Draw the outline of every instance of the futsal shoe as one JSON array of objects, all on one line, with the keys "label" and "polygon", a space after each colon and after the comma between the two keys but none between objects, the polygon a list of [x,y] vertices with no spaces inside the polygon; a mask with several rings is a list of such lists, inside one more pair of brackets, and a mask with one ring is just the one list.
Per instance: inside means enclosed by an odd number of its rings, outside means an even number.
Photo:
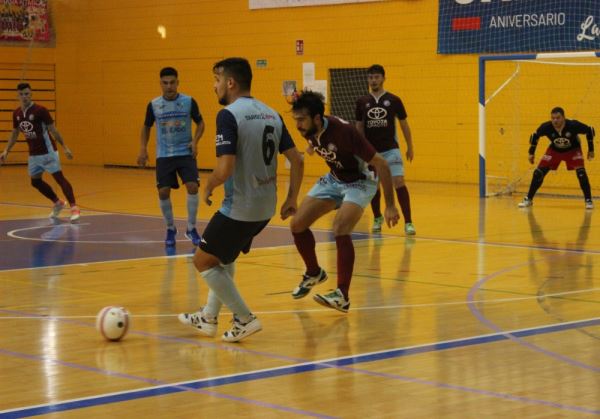
[{"label": "futsal shoe", "polygon": [[194,229],[188,230],[185,233],[185,237],[192,241],[193,245],[195,246],[199,246],[201,239],[201,238],[196,229],[197,228],[192,228]]},{"label": "futsal shoe", "polygon": [[519,208],[523,208],[530,207],[533,205],[533,201],[526,196],[526,197],[523,198],[522,203],[521,201],[518,205]]},{"label": "futsal shoe", "polygon": [[585,209],[590,209],[588,210],[594,209],[594,205],[592,200],[590,199],[591,200],[586,200],[585,203]]},{"label": "futsal shoe", "polygon": [[70,219],[71,222],[75,222],[79,220],[80,218],[80,210],[78,206],[72,206],[70,210],[71,214]]},{"label": "futsal shoe", "polygon": [[60,212],[64,209],[65,205],[66,205],[64,201],[60,200],[59,200],[54,203],[52,210],[52,211],[49,216],[50,218],[55,219],[59,217]]},{"label": "futsal shoe", "polygon": [[315,286],[327,280],[328,277],[326,272],[321,268],[319,274],[315,276],[310,276],[305,273],[302,277],[302,279],[298,286],[293,290],[292,295],[293,299],[299,299],[304,297],[309,294],[310,290]]},{"label": "futsal shoe", "polygon": [[222,340],[226,342],[237,342],[249,336],[262,330],[262,325],[258,318],[255,315],[251,314],[249,319],[246,323],[242,323],[235,314],[232,321],[233,325],[231,329],[225,332],[222,337]]},{"label": "futsal shoe", "polygon": [[414,224],[409,222],[405,224],[405,234],[408,235],[414,235],[416,234],[416,230],[414,226]]},{"label": "futsal shoe", "polygon": [[372,232],[381,232],[382,228],[382,225],[384,221],[384,217],[382,216],[378,216],[380,217],[375,217],[374,220],[372,228]]},{"label": "futsal shoe", "polygon": [[165,245],[168,246],[174,246],[176,243],[176,238],[177,230],[174,226],[172,229],[170,228],[167,229],[167,233],[165,241]]},{"label": "futsal shoe", "polygon": [[332,292],[324,295],[316,294],[313,298],[316,302],[326,307],[335,309],[342,312],[347,313],[350,307],[350,302],[344,296],[339,288]]},{"label": "futsal shoe", "polygon": [[195,329],[200,333],[206,336],[211,337],[215,337],[217,330],[217,320],[209,321],[204,317],[203,312],[203,307],[200,310],[194,313],[182,313],[178,315],[178,319],[182,324],[187,325]]}]

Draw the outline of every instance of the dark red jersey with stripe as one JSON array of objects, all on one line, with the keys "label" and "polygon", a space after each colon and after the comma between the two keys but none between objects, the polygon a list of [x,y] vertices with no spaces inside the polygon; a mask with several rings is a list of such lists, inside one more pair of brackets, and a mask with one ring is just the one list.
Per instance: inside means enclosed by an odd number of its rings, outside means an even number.
[{"label": "dark red jersey with stripe", "polygon": [[367,178],[369,174],[369,171],[366,163],[372,160],[376,153],[375,149],[357,129],[350,123],[333,116],[324,116],[325,124],[325,128],[321,135],[313,137],[307,140],[316,153],[322,157],[330,168],[333,175],[341,181],[347,183]]},{"label": "dark red jersey with stripe", "polygon": [[32,103],[28,108],[24,110],[20,107],[13,112],[13,128],[17,129],[24,135],[28,145],[30,155],[43,155],[48,153],[57,149],[55,140],[51,136],[48,131],[48,126],[53,124],[54,122],[48,110],[43,106]]},{"label": "dark red jersey with stripe", "polygon": [[360,97],[356,103],[356,108],[355,117],[357,121],[362,121],[364,126],[365,136],[378,152],[382,152],[399,147],[396,132],[395,119],[403,120],[407,118],[407,114],[404,105],[399,97],[388,92],[386,92],[377,99],[371,94]]}]

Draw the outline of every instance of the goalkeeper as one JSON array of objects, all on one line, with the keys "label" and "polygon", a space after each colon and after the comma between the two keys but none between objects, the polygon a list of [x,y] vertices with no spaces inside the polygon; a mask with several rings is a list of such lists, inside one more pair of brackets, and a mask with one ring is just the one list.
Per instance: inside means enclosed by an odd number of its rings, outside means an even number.
[{"label": "goalkeeper", "polygon": [[595,133],[592,127],[576,120],[566,119],[564,109],[560,107],[556,107],[551,110],[551,120],[544,123],[531,135],[528,156],[529,163],[533,164],[535,152],[539,138],[545,136],[550,140],[550,144],[534,172],[528,194],[518,206],[522,208],[532,206],[534,195],[543,183],[544,178],[548,171],[557,169],[561,161],[565,161],[568,170],[575,170],[579,183],[584,195],[586,209],[593,209],[590,183],[584,165],[584,159],[578,134],[585,134],[588,145],[587,159],[591,161],[594,157],[594,146],[593,141]]}]

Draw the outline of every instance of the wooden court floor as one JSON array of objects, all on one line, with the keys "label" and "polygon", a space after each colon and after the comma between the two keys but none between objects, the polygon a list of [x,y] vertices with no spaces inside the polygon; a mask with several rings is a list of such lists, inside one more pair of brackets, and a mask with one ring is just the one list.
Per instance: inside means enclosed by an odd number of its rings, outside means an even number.
[{"label": "wooden court floor", "polygon": [[[0,167],[0,417],[121,418],[308,417],[331,418],[576,418],[600,415],[600,214],[583,209],[583,200],[538,198],[531,210],[516,209],[519,197],[477,199],[477,187],[443,184],[409,183],[417,236],[405,238],[401,228],[387,229],[376,235],[369,233],[372,216],[367,209],[355,236],[356,260],[351,291],[351,309],[348,315],[321,307],[309,297],[294,301],[290,295],[304,269],[295,249],[286,223],[275,218],[250,253],[237,260],[236,282],[252,310],[262,319],[263,331],[238,344],[225,344],[218,338],[201,337],[177,322],[176,313],[197,309],[205,300],[207,288],[189,260],[193,249],[180,232],[176,252],[164,252],[164,226],[159,212],[152,171],[66,166],[65,173],[72,182],[83,211],[79,225],[48,222],[49,205],[29,184],[25,167]],[[105,305],[124,305],[132,314],[132,327],[125,340],[115,343],[104,342],[93,326],[96,313]],[[331,278],[316,289],[323,292],[336,286],[335,243],[328,231],[332,218],[328,216],[315,226],[319,259]],[[179,223],[185,223],[185,192],[173,191],[174,210]],[[204,223],[216,209],[201,205],[199,218]],[[229,327],[230,314],[220,315],[219,332]],[[306,178],[303,195],[315,180]],[[280,181],[280,191],[286,190],[285,178]]]}]

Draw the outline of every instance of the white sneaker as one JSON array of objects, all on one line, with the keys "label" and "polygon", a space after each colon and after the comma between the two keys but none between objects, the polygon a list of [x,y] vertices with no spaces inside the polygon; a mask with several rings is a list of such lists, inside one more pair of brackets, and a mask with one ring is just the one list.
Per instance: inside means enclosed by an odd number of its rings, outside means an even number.
[{"label": "white sneaker", "polygon": [[339,288],[334,291],[328,294],[324,295],[316,294],[313,298],[316,302],[326,307],[332,308],[342,312],[347,313],[350,306],[350,302],[344,296]]},{"label": "white sneaker", "polygon": [[262,330],[262,325],[258,318],[255,315],[251,314],[250,320],[245,323],[241,323],[239,319],[234,315],[232,321],[233,325],[231,329],[225,332],[222,336],[222,340],[228,342],[238,342],[246,337],[251,335]]},{"label": "white sneaker", "polygon": [[527,196],[523,198],[523,201],[518,204],[518,207],[521,208],[531,207],[533,205],[533,201],[531,200],[527,197]]},{"label": "white sneaker", "polygon": [[414,235],[416,234],[416,230],[413,223],[406,223],[405,226],[405,234],[408,235]]},{"label": "white sneaker", "polygon": [[322,268],[319,274],[315,276],[310,276],[305,273],[302,277],[302,279],[298,286],[292,291],[292,297],[295,299],[299,299],[305,297],[315,285],[317,285],[327,280],[328,277],[326,272]]},{"label": "white sneaker", "polygon": [[60,212],[65,208],[66,204],[63,200],[58,200],[54,205],[52,211],[49,216],[49,217],[54,219],[59,217]]},{"label": "white sneaker", "polygon": [[382,216],[378,216],[380,217],[375,217],[374,220],[372,228],[372,232],[380,232],[382,229],[382,225],[384,221],[384,217]]},{"label": "white sneaker", "polygon": [[80,210],[78,206],[72,206],[70,210],[71,214],[70,219],[71,222],[75,222],[79,220],[80,216]]},{"label": "white sneaker", "polygon": [[585,203],[585,209],[594,209],[594,205],[592,200],[586,200]]},{"label": "white sneaker", "polygon": [[217,326],[218,324],[216,320],[212,321],[207,320],[204,316],[202,307],[200,310],[194,313],[182,313],[177,316],[180,322],[191,327],[192,327],[202,334],[209,337],[215,337],[217,330]]}]

